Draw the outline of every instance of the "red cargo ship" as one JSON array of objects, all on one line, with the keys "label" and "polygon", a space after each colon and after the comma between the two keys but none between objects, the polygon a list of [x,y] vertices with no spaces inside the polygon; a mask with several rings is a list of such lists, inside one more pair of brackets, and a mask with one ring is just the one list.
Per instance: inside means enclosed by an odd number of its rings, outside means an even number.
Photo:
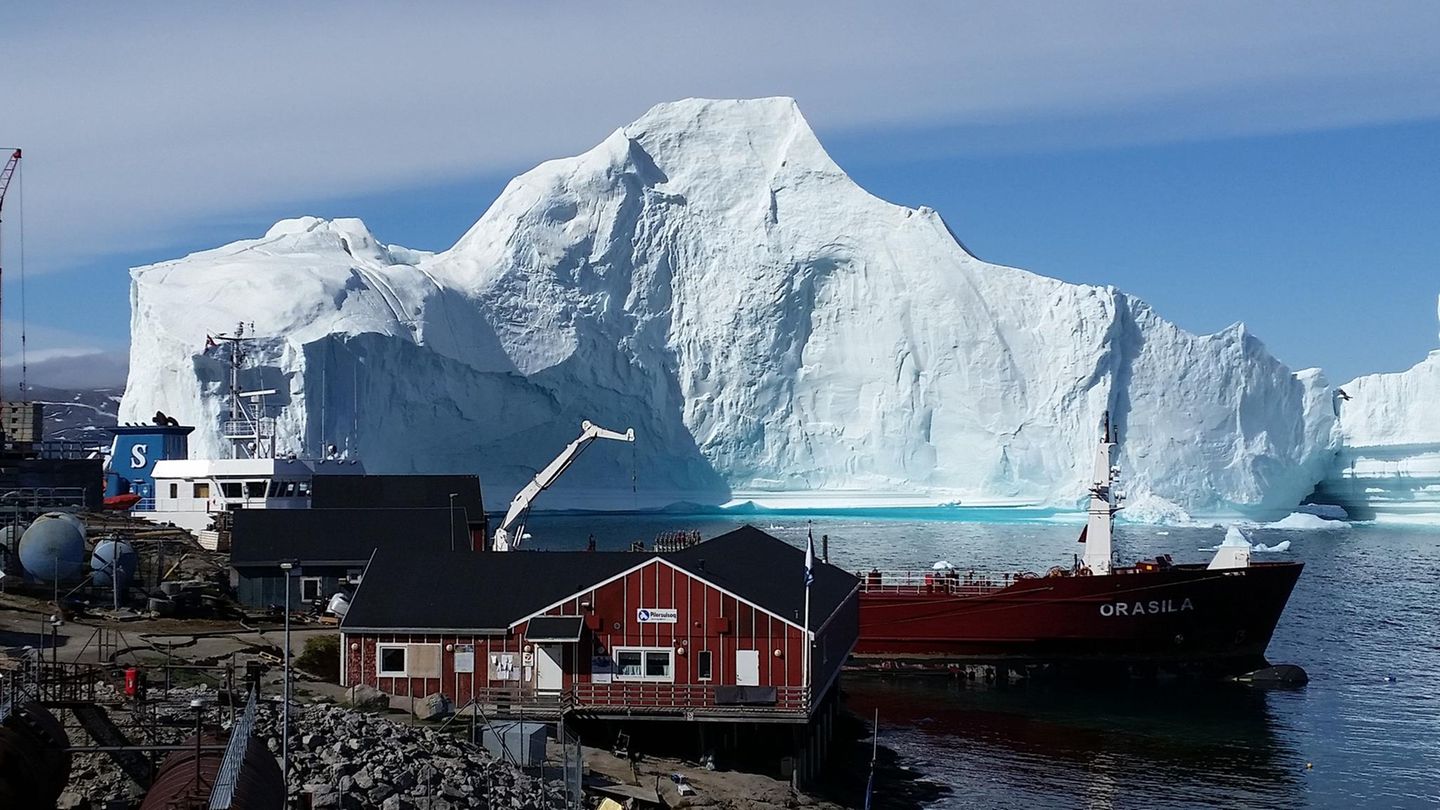
[{"label": "red cargo ship", "polygon": [[1087,524],[1080,537],[1086,552],[1072,567],[1057,567],[1042,575],[962,576],[952,569],[898,576],[874,571],[864,577],[860,602],[860,637],[854,652],[857,664],[874,667],[945,667],[971,663],[1063,669],[1123,669],[1139,675],[1160,671],[1181,671],[1223,676],[1241,675],[1266,667],[1265,650],[1303,567],[1299,562],[1251,563],[1249,544],[1223,543],[1209,564],[1173,564],[1167,556],[1123,567],[1112,566],[1112,525],[1118,506],[1114,452],[1116,444],[1106,416],[1095,464]]}]

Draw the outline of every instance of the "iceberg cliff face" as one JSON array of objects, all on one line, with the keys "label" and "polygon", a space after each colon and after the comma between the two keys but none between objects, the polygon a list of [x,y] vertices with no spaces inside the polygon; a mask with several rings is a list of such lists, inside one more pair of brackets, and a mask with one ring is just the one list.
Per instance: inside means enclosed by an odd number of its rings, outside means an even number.
[{"label": "iceberg cliff face", "polygon": [[1127,491],[1193,511],[1283,515],[1323,476],[1333,451],[1334,416],[1323,377],[1292,373],[1240,325],[1206,337],[1187,334],[1119,290],[1070,284],[971,257],[935,211],[894,206],[865,193],[835,165],[788,98],[745,101],[691,100],[658,106],[584,155],[546,163],[512,181],[483,217],[448,251],[432,255],[381,245],[355,220],[281,222],[264,238],[133,271],[132,375],[120,418],[134,421],[158,408],[198,424],[197,447],[217,450],[221,358],[203,353],[205,334],[252,322],[264,341],[256,380],[282,390],[282,433],[297,451],[313,453],[332,441],[361,454],[371,470],[475,470],[505,495],[577,432],[580,418],[638,431],[636,448],[592,452],[546,505],[651,506],[671,501],[785,497],[851,503],[867,498],[1074,505],[1081,495],[1101,413],[1110,410],[1120,429]]},{"label": "iceberg cliff face", "polygon": [[1403,372],[1362,376],[1342,386],[1335,394],[1342,440],[1332,474],[1320,485],[1316,499],[1343,505],[1354,518],[1440,523],[1440,350],[1435,350],[1423,361]]}]

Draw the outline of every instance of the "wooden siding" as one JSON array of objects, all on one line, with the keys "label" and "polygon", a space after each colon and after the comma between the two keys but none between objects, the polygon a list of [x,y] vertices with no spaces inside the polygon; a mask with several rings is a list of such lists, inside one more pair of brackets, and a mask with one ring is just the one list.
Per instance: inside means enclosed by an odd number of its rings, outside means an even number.
[{"label": "wooden siding", "polygon": [[[344,633],[345,684],[365,683],[392,695],[420,698],[441,691],[460,708],[475,698],[482,703],[513,700],[530,706],[551,703],[596,710],[645,708],[661,713],[687,714],[712,710],[743,714],[786,713],[804,719],[815,706],[804,678],[805,645],[798,615],[789,623],[658,559],[544,611],[543,616],[582,616],[584,625],[579,643],[565,643],[561,695],[536,693],[533,667],[520,670],[521,680],[491,680],[490,656],[509,653],[521,667],[528,647],[534,653],[535,645],[526,641],[527,620],[504,634],[442,633]],[[823,630],[816,635],[811,682],[821,691],[827,688],[854,644],[858,630],[858,596],[852,595],[832,617],[814,616],[811,623]],[[594,672],[593,656],[613,657],[613,651],[624,646],[672,650],[672,681],[626,681],[613,676],[609,685]],[[379,644],[441,644],[441,672],[437,678],[380,677],[376,662]],[[714,687],[736,685],[738,651],[758,651],[759,687],[776,689],[776,703],[771,706],[718,705]],[[456,645],[474,645],[474,673],[455,673]],[[639,622],[637,610],[676,610],[675,623]],[[711,652],[711,679],[700,679],[698,653]]]}]

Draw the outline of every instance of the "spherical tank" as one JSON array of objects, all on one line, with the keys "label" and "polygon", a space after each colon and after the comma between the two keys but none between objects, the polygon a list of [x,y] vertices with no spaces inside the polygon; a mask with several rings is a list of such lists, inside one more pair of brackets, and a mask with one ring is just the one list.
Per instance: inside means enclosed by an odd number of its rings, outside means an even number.
[{"label": "spherical tank", "polygon": [[38,517],[23,534],[20,543],[19,555],[22,566],[29,575],[45,582],[72,580],[83,569],[85,562],[85,534],[83,524],[72,516],[59,513],[46,513]]},{"label": "spherical tank", "polygon": [[138,555],[130,545],[122,540],[114,539],[106,539],[97,543],[91,557],[92,583],[98,588],[111,588],[115,584],[112,580],[112,572],[121,590],[127,588],[138,566]]},{"label": "spherical tank", "polygon": [[17,524],[15,525],[6,525],[0,528],[0,549],[9,552],[14,552],[18,544],[18,541],[29,524]]}]

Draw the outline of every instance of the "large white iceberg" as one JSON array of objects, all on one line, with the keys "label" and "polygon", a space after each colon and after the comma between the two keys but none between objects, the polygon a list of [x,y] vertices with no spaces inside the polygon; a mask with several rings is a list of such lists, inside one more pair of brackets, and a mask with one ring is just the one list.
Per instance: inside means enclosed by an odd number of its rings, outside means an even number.
[{"label": "large white iceberg", "polygon": [[975,259],[933,210],[892,205],[863,191],[829,158],[791,99],[689,100],[658,106],[581,156],[547,162],[513,180],[480,220],[449,250],[433,255],[382,245],[357,220],[287,220],[263,237],[133,271],[131,376],[120,419],[138,421],[158,408],[197,425],[197,450],[218,452],[223,365],[204,337],[243,321],[262,337],[254,382],[279,389],[286,449],[315,454],[331,442],[362,456],[372,471],[476,470],[504,496],[576,433],[580,419],[638,431],[635,446],[593,450],[547,501],[547,506],[652,506],[674,501],[803,499],[828,504],[897,501],[1073,505],[1081,494],[1102,411],[1110,410],[1119,428],[1127,491],[1195,514],[1226,513],[1272,518],[1286,514],[1325,473],[1334,449],[1335,417],[1328,386],[1317,372],[1292,373],[1240,324],[1205,337],[1186,333],[1119,289],[1071,284]]},{"label": "large white iceberg", "polygon": [[1440,350],[1433,350],[1424,360],[1404,372],[1364,375],[1340,387],[1334,394],[1342,441],[1332,474],[1321,485],[1316,497],[1342,505],[1354,518],[1412,522],[1440,522]]}]

